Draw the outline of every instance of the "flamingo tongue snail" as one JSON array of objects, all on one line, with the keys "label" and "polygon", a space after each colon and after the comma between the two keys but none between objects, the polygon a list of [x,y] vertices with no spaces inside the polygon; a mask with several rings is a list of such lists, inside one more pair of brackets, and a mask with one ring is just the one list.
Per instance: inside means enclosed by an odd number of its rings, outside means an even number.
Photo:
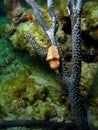
[{"label": "flamingo tongue snail", "polygon": [[60,58],[58,50],[56,46],[55,45],[51,45],[48,49],[47,58],[46,56],[46,61],[49,62],[50,68],[53,69],[58,69],[60,65]]}]

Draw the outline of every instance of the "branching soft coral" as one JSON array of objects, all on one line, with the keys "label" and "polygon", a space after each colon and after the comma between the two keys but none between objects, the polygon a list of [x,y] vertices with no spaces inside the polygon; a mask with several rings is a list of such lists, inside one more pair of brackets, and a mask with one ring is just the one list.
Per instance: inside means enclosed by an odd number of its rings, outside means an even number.
[{"label": "branching soft coral", "polygon": [[[51,44],[50,48],[51,47],[55,46],[57,50],[56,52],[59,52],[59,56],[60,56],[59,60],[60,62],[60,66],[58,66],[59,73],[65,85],[67,85],[69,92],[69,96],[73,113],[75,117],[76,124],[79,129],[80,130],[88,130],[90,129],[88,125],[87,118],[87,113],[82,103],[79,90],[79,85],[81,73],[81,31],[80,27],[81,21],[81,13],[83,5],[83,0],[68,0],[68,6],[67,6],[71,21],[72,33],[72,69],[71,76],[68,72],[68,70],[65,64],[64,57],[62,53],[62,50],[58,41],[55,35],[58,28],[58,22],[57,17],[54,10],[54,4],[53,0],[47,0],[47,4],[48,8],[52,21],[52,26],[48,26],[46,22],[45,22],[42,14],[35,0],[25,0],[33,9],[36,18],[46,34],[49,37]],[[42,48],[38,45],[34,39],[31,34],[27,33],[25,36],[29,41],[34,48],[35,48],[37,52],[41,57],[46,58],[47,56],[47,51]],[[54,56],[54,52],[50,53],[51,56]],[[55,58],[53,58],[53,61],[57,59]]]}]

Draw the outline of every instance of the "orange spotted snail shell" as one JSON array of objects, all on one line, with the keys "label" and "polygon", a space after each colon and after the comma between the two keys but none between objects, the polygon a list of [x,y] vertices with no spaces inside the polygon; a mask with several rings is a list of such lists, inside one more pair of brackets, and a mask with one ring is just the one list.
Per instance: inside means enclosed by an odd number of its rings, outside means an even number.
[{"label": "orange spotted snail shell", "polygon": [[56,46],[55,45],[51,45],[48,49],[48,52],[47,56],[46,61],[48,61],[51,69],[58,69],[60,65],[60,58],[58,50]]}]

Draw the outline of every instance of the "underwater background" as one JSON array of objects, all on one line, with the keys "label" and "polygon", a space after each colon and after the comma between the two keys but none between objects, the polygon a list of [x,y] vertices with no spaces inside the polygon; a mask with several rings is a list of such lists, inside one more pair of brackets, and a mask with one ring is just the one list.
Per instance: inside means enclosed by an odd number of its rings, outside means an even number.
[{"label": "underwater background", "polygon": [[[28,41],[24,37],[24,33],[28,32],[32,34],[39,45],[46,49],[49,47],[50,43],[49,39],[41,28],[33,14],[32,8],[26,3],[22,0],[0,0],[0,120],[21,120],[32,119],[41,120],[73,122],[74,121],[74,117],[71,111],[70,102],[68,95],[68,90],[63,87],[62,82],[59,78],[58,72],[51,70],[48,64],[44,61],[40,59],[36,52],[32,47]],[[98,130],[98,2],[97,0],[91,1],[93,0],[88,0],[84,5],[81,21],[82,37],[82,69],[80,87],[80,91],[86,108],[88,112],[88,121],[92,128]],[[59,28],[56,35],[61,45],[69,71],[71,68],[71,30],[70,19],[66,8],[67,6],[67,0],[55,0],[54,2],[56,14],[57,14],[59,23]],[[48,12],[45,0],[39,0],[37,1],[46,21],[50,25],[51,23],[51,19]],[[13,130],[18,128],[9,128],[9,130]],[[22,128],[25,130],[30,128]],[[22,129],[21,127],[17,129]]]}]

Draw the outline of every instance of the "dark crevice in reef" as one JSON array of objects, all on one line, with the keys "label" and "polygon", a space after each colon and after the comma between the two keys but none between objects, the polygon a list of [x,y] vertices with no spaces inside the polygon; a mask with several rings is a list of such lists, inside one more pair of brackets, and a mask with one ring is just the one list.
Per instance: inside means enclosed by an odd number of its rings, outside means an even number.
[{"label": "dark crevice in reef", "polygon": [[83,60],[87,62],[88,63],[93,62],[97,63],[95,62],[98,62],[98,41],[94,40],[89,34],[89,32],[82,32],[82,37],[83,43],[85,47],[85,50],[82,51],[82,54]]},{"label": "dark crevice in reef", "polygon": [[71,24],[70,17],[64,17],[62,18],[64,22],[62,29],[65,33],[66,34],[71,34]]},{"label": "dark crevice in reef", "polygon": [[87,31],[83,31],[82,34],[82,40],[83,40],[86,47],[90,48],[91,47],[98,48],[98,41],[95,40],[90,36],[88,31],[86,32]]}]

